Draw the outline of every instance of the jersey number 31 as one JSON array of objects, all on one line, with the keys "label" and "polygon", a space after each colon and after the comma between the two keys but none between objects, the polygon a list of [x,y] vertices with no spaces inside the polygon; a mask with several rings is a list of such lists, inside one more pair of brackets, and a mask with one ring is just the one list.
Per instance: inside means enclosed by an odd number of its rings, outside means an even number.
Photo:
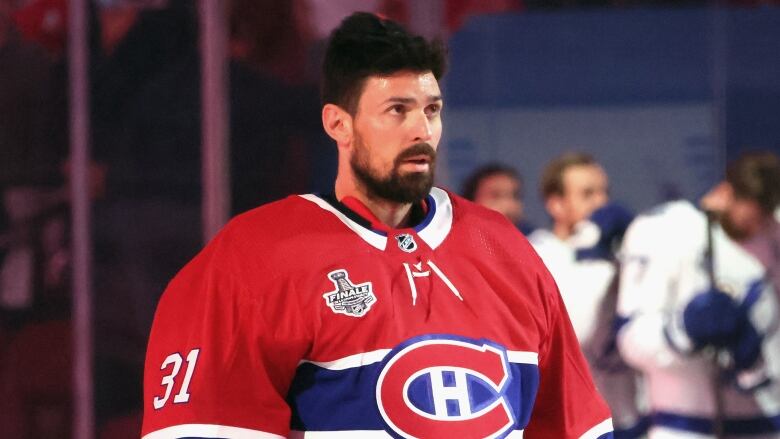
[{"label": "jersey number 31", "polygon": [[[185,361],[179,353],[175,353],[168,356],[162,364],[161,370],[166,370],[172,363],[173,367],[171,373],[163,377],[161,385],[165,387],[165,393],[163,397],[156,396],[153,400],[153,405],[155,409],[161,409],[166,403],[171,395],[176,378],[180,371],[183,361]],[[183,381],[179,392],[174,396],[173,403],[185,403],[189,401],[190,395],[188,391],[189,386],[197,361],[200,349],[192,349],[186,357],[187,366]]]}]

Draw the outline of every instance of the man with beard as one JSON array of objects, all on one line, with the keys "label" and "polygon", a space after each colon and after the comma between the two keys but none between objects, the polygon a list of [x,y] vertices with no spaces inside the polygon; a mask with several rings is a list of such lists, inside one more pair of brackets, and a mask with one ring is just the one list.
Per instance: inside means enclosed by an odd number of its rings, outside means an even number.
[{"label": "man with beard", "polygon": [[780,438],[780,335],[778,331],[777,278],[780,260],[780,229],[772,214],[780,203],[780,161],[775,154],[761,152],[746,154],[729,165],[725,180],[702,198],[703,213],[687,201],[670,202],[638,217],[628,230],[623,245],[618,312],[625,321],[618,335],[618,343],[624,360],[644,373],[652,412],[650,439],[681,438]]},{"label": "man with beard", "polygon": [[549,438],[612,438],[609,411],[595,389],[554,281],[523,237],[504,217],[433,186],[436,152],[442,133],[442,97],[438,82],[444,71],[444,48],[405,31],[397,24],[363,12],[346,18],[331,36],[324,63],[322,123],[339,150],[338,170],[334,194],[292,196],[236,217],[171,283],[160,301],[150,337],[145,371],[144,434],[147,438],[187,437],[232,438],[329,437],[486,438],[531,436]]}]

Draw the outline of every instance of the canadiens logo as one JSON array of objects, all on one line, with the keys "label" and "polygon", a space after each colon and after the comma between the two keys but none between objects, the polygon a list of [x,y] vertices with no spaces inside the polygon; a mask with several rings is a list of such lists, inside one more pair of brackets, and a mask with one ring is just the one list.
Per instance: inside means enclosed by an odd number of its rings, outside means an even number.
[{"label": "canadiens logo", "polygon": [[376,385],[376,398],[379,411],[391,431],[404,438],[430,437],[497,438],[504,437],[515,428],[516,422],[509,400],[506,395],[511,377],[506,351],[493,343],[450,336],[434,336],[428,335],[407,342],[395,349],[387,356]]},{"label": "canadiens logo", "polygon": [[410,234],[400,234],[395,237],[397,241],[399,248],[405,252],[409,253],[414,252],[417,248],[417,244],[412,235]]},{"label": "canadiens logo", "polygon": [[372,286],[371,282],[367,282],[355,285],[350,282],[347,271],[342,269],[329,272],[328,277],[334,284],[337,290],[323,294],[326,303],[334,312],[356,317],[362,317],[368,312],[377,299],[372,290]]}]

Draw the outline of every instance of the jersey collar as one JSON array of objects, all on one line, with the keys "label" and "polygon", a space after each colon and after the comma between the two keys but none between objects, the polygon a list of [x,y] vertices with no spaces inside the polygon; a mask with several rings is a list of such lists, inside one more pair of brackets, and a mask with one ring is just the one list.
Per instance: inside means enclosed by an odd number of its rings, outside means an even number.
[{"label": "jersey collar", "polygon": [[[444,240],[451,229],[453,216],[451,201],[447,192],[434,186],[426,199],[427,212],[421,222],[412,228],[423,241],[432,249],[437,248]],[[383,226],[384,231],[371,225],[373,215],[366,218],[353,210],[346,206],[333,199],[330,200],[326,197],[313,194],[300,195],[300,196],[332,214],[365,241],[379,250],[385,250],[387,243],[387,236],[394,231]]]}]

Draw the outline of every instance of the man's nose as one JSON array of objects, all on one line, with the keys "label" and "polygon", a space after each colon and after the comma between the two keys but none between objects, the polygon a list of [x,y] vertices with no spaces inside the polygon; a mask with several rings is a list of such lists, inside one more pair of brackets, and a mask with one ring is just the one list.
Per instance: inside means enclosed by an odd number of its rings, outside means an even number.
[{"label": "man's nose", "polygon": [[427,116],[422,111],[413,121],[412,133],[414,138],[414,142],[426,142],[430,140],[432,136],[432,129],[431,122]]}]

